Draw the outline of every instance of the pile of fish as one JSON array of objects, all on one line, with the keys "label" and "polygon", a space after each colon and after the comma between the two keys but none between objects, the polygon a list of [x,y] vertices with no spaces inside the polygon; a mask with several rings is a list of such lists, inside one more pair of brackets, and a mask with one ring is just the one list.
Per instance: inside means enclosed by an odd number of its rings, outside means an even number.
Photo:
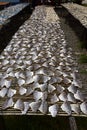
[{"label": "pile of fish", "polygon": [[7,20],[13,16],[17,14],[23,9],[27,6],[28,6],[28,3],[23,3],[19,4],[16,5],[12,6],[11,6],[1,11],[0,12],[0,25],[4,24],[6,21]]},{"label": "pile of fish", "polygon": [[63,5],[74,17],[80,21],[83,26],[87,28],[87,7],[82,6],[74,3],[70,3],[66,4],[63,4]]},{"label": "pile of fish", "polygon": [[[14,109],[21,111],[21,114],[25,114],[33,112],[34,113],[51,114],[54,118],[57,114],[61,113],[65,113],[70,116],[73,112],[77,114],[87,114],[87,103],[86,103],[84,95],[81,93],[80,88],[82,88],[81,82],[77,80],[76,74],[78,73],[75,66],[75,62],[72,56],[72,49],[67,47],[67,44],[65,40],[64,34],[60,27],[60,25],[58,21],[59,18],[49,22],[48,18],[47,17],[46,18],[48,10],[47,12],[48,7],[42,6],[37,6],[34,11],[30,18],[23,24],[15,34],[12,39],[8,45],[4,50],[0,56],[0,84],[1,112],[8,111],[9,108]],[[51,7],[53,14],[55,13],[53,9]],[[54,17],[56,15],[50,15],[50,17]]]}]

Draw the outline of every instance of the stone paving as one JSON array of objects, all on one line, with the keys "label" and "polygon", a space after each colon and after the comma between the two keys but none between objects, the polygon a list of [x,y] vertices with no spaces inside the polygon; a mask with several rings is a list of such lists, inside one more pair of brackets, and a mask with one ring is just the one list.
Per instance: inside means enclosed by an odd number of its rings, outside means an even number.
[{"label": "stone paving", "polygon": [[19,4],[12,6],[9,7],[1,11],[0,12],[0,26],[6,23],[7,20],[11,18],[11,17],[16,15],[17,14],[23,9],[27,6],[29,5],[26,3],[22,3],[24,4]]},{"label": "stone paving", "polygon": [[87,7],[82,6],[74,3],[75,4],[71,3],[67,3],[69,4],[62,4],[64,8],[65,7],[76,19],[78,19],[85,28],[87,28]]},{"label": "stone paving", "polygon": [[54,117],[57,115],[72,115],[70,114],[77,115],[84,115],[84,117],[87,113],[87,104],[84,96],[79,89],[83,87],[82,86],[81,82],[77,79],[76,75],[77,71],[75,66],[75,62],[72,56],[72,50],[71,48],[67,48],[67,44],[64,35],[63,31],[61,30],[59,16],[58,18],[53,9],[54,8],[42,6],[37,6],[34,11],[30,18],[23,24],[15,34],[10,42],[6,48],[5,48],[0,57],[0,99],[1,97],[0,106],[0,115],[4,115],[27,114],[37,115],[42,114],[50,114]]}]

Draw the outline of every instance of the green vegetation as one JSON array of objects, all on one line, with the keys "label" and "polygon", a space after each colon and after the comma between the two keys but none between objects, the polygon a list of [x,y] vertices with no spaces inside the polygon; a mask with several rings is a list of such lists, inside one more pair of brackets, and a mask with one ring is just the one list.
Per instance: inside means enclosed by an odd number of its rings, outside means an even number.
[{"label": "green vegetation", "polygon": [[79,71],[81,72],[79,73],[83,74],[87,74],[87,70],[83,69]]},{"label": "green vegetation", "polygon": [[83,49],[87,49],[87,45],[86,42],[79,40],[77,43],[77,45],[78,49],[82,50]]},{"label": "green vegetation", "polygon": [[79,63],[87,63],[87,54],[81,54],[79,59]]}]

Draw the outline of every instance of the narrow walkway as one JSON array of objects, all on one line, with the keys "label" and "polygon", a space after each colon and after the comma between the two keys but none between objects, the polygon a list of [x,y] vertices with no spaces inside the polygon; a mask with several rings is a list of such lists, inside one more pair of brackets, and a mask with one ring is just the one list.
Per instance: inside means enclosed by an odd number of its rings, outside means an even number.
[{"label": "narrow walkway", "polygon": [[64,34],[60,27],[60,22],[59,18],[55,13],[55,12],[52,7],[38,6],[33,13],[29,20],[26,21],[23,26],[21,26],[17,32],[13,37],[11,41],[7,47],[4,50],[0,57],[0,68],[1,66],[0,75],[1,80],[0,85],[0,96],[2,100],[0,102],[0,111],[1,109],[0,115],[30,114],[28,115],[51,114],[54,118],[56,115],[60,115],[65,116],[65,115],[84,116],[87,114],[87,108],[86,110],[87,103],[85,102],[85,98],[82,94],[79,89],[82,87],[81,83],[77,80],[76,75],[77,71],[75,68],[75,63],[72,56],[72,50],[71,48],[67,48],[67,44],[65,40]]}]

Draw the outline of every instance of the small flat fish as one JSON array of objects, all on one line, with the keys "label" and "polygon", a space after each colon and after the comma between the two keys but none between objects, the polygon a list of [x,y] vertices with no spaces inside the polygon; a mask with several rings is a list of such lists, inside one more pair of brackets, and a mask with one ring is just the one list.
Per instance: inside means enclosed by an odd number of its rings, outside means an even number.
[{"label": "small flat fish", "polygon": [[81,111],[85,114],[87,115],[87,102],[83,102],[80,106]]},{"label": "small flat fish", "polygon": [[3,103],[2,109],[6,109],[10,107],[13,107],[14,103],[12,98],[8,99],[7,99],[4,104]]},{"label": "small flat fish", "polygon": [[46,101],[42,101],[40,107],[39,106],[39,111],[43,113],[44,114],[48,113],[47,112],[47,106],[48,106]]},{"label": "small flat fish", "polygon": [[65,102],[61,105],[61,109],[67,113],[69,115],[71,115],[71,108],[70,103],[66,101],[67,102]]},{"label": "small flat fish", "polygon": [[56,117],[56,116],[58,112],[58,104],[56,104],[49,107],[49,112],[51,113],[52,117]]},{"label": "small flat fish", "polygon": [[29,105],[31,109],[33,112],[37,112],[38,108],[39,109],[41,102],[37,101],[38,102],[31,102]]},{"label": "small flat fish", "polygon": [[71,104],[71,110],[75,112],[77,114],[81,113],[80,112],[80,108],[79,104]]},{"label": "small flat fish", "polygon": [[59,101],[59,99],[55,93],[52,97],[51,95],[51,103],[55,103]]},{"label": "small flat fish", "polygon": [[17,109],[23,111],[24,107],[24,105],[21,99],[18,99],[14,105],[14,109]]},{"label": "small flat fish", "polygon": [[76,94],[74,94],[74,96],[77,100],[84,101],[84,97],[80,90],[77,90]]},{"label": "small flat fish", "polygon": [[59,99],[62,101],[67,101],[68,100],[67,95],[65,92],[63,92],[59,95]]},{"label": "small flat fish", "polygon": [[6,88],[2,88],[0,91],[0,97],[5,97],[5,96],[7,93],[8,89]]}]

